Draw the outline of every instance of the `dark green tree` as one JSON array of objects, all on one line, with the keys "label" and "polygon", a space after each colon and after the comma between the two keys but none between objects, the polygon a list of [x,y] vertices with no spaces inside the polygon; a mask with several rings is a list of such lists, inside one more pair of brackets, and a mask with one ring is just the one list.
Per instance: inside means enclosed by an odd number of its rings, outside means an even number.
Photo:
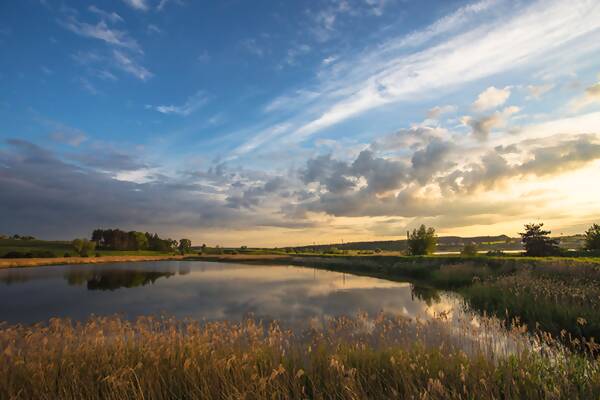
[{"label": "dark green tree", "polygon": [[585,233],[585,244],[584,246],[586,250],[600,250],[600,225],[594,223]]},{"label": "dark green tree", "polygon": [[189,252],[191,251],[191,247],[192,245],[191,240],[183,238],[179,240],[178,251],[179,249],[180,254],[184,254]]},{"label": "dark green tree", "polygon": [[90,241],[87,239],[74,239],[72,242],[72,246],[73,248],[77,253],[78,254],[83,257],[87,257],[88,255],[93,253],[96,247],[96,242],[92,241]]},{"label": "dark green tree", "polygon": [[525,232],[519,233],[522,242],[525,248],[527,256],[531,256],[542,257],[560,254],[560,250],[558,246],[560,240],[549,237],[551,231],[543,230],[543,223],[538,224],[525,224]]},{"label": "dark green tree", "polygon": [[437,244],[437,236],[433,227],[428,228],[424,225],[420,225],[419,229],[414,229],[413,232],[408,235],[408,247],[410,255],[424,255],[433,253]]}]

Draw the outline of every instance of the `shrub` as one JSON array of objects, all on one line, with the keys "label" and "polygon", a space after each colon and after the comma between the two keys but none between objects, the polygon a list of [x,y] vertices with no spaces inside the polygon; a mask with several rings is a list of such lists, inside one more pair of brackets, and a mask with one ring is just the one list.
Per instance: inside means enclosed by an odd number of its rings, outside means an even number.
[{"label": "shrub", "polygon": [[435,233],[435,229],[431,227],[427,228],[425,225],[421,225],[418,230],[414,229],[412,233],[408,237],[408,245],[409,251],[411,255],[424,255],[433,253],[437,244],[437,236]]},{"label": "shrub", "polygon": [[593,251],[596,250],[600,250],[600,225],[594,223],[585,233],[585,249]]},{"label": "shrub", "polygon": [[461,252],[462,255],[467,256],[473,256],[477,255],[477,245],[474,243],[467,243],[469,244],[465,244],[463,249]]}]

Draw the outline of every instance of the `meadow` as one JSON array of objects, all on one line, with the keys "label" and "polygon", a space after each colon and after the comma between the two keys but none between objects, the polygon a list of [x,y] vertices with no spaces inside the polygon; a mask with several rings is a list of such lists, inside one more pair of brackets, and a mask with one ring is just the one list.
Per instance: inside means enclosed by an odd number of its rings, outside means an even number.
[{"label": "meadow", "polygon": [[[46,258],[63,257],[67,254],[70,258],[78,256],[70,241],[51,241],[32,239],[34,240],[8,239],[0,239],[0,259],[11,253],[17,253],[28,258]],[[171,254],[168,252],[163,252],[144,250],[135,251],[99,250],[96,252],[102,256],[149,256]]]},{"label": "meadow", "polygon": [[[61,319],[51,320],[47,325],[23,326],[2,326],[0,330],[0,397],[8,399],[249,399],[384,399],[497,399],[516,398],[539,399],[590,399],[600,397],[600,364],[586,352],[574,352],[560,345],[549,335],[524,335],[524,328],[516,325],[504,334],[494,318],[480,318],[477,324],[466,320],[458,330],[449,330],[443,316],[425,323],[381,314],[371,318],[365,315],[330,319],[301,333],[286,330],[274,323],[266,325],[251,319],[239,323],[182,321],[165,317],[141,318],[131,323],[116,317],[105,318],[93,317],[83,324]],[[596,344],[585,343],[592,351]]]}]

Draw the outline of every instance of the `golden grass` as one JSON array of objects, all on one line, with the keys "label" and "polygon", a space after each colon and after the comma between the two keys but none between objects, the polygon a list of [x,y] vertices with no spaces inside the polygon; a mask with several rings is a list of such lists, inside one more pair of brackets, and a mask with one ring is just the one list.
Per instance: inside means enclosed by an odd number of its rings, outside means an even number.
[{"label": "golden grass", "polygon": [[381,315],[373,319],[363,315],[355,318],[336,318],[300,333],[285,330],[276,324],[264,325],[249,319],[241,323],[183,321],[166,318],[142,318],[132,323],[117,317],[104,318],[94,317],[82,324],[56,318],[46,325],[26,326],[3,326],[0,331],[0,399],[308,399],[559,399],[591,399],[600,397],[600,368],[597,361],[585,355],[570,353],[547,337],[527,338],[518,327],[502,337],[495,335],[497,320],[484,320],[480,327],[467,323],[457,327],[439,320],[423,323]]},{"label": "golden grass", "polygon": [[127,256],[113,256],[91,257],[67,257],[45,258],[29,258],[7,259],[0,259],[0,269],[8,268],[29,267],[52,265],[81,264],[92,264],[103,263],[126,262],[149,261],[172,260],[180,260],[184,258],[184,256],[173,255],[157,256],[136,256],[131,255]]}]

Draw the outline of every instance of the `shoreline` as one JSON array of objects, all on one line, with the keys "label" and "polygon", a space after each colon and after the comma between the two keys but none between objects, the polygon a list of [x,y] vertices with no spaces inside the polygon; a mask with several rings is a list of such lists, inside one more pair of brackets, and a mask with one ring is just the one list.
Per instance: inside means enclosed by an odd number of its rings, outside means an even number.
[{"label": "shoreline", "polygon": [[153,256],[135,255],[130,255],[126,256],[113,256],[91,257],[68,257],[46,258],[26,258],[0,259],[0,269],[23,268],[57,265],[86,264],[101,264],[106,263],[129,262],[154,261],[183,260],[186,256],[176,255]]}]

